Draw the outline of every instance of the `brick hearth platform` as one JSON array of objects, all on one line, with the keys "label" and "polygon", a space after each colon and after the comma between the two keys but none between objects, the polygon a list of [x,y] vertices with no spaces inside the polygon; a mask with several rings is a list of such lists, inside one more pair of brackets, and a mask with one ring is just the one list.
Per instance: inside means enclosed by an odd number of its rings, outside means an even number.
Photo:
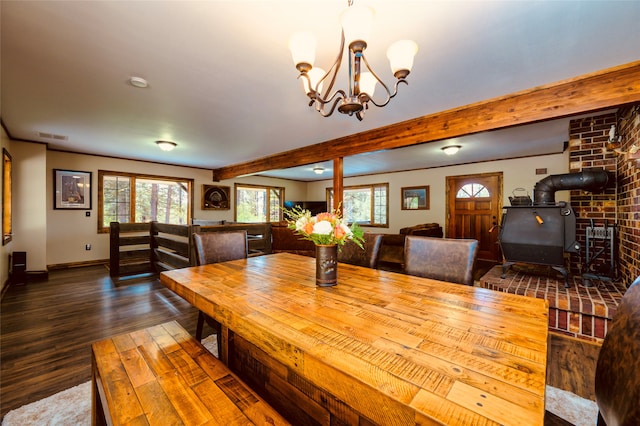
[{"label": "brick hearth platform", "polygon": [[479,279],[480,286],[492,290],[545,299],[549,301],[549,330],[558,333],[594,342],[602,343],[617,307],[626,289],[624,284],[593,280],[593,287],[583,287],[581,276],[572,276],[569,280],[570,287],[565,289],[563,277],[550,267],[543,267],[532,265],[515,264],[509,268],[505,278],[501,278],[502,272],[502,265],[497,265]]}]

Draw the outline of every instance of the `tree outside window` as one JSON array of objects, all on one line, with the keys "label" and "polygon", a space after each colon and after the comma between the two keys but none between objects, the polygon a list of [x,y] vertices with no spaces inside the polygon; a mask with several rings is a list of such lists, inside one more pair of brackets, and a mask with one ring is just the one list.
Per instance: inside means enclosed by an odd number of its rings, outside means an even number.
[{"label": "tree outside window", "polygon": [[235,220],[238,222],[252,223],[273,222],[278,222],[282,220],[282,211],[284,200],[284,188],[241,184],[236,184],[235,187],[236,200],[235,205]]},{"label": "tree outside window", "polygon": [[108,232],[110,223],[115,221],[122,223],[136,222],[141,223],[155,221],[162,223],[179,224],[184,225],[189,224],[191,213],[193,179],[187,179],[131,174],[117,172],[99,171],[98,175],[99,183],[99,232]]},{"label": "tree outside window", "polygon": [[[345,220],[350,224],[357,221],[358,225],[388,227],[388,183],[379,184],[344,187],[343,194],[343,208]],[[335,209],[333,198],[333,188],[327,188],[327,197],[331,210]]]}]

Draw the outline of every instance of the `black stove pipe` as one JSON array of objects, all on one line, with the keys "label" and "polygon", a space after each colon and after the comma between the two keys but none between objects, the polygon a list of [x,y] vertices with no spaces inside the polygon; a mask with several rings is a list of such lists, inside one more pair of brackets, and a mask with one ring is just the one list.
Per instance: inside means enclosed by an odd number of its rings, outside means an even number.
[{"label": "black stove pipe", "polygon": [[559,190],[568,190],[579,189],[592,192],[598,192],[604,190],[607,186],[610,180],[609,173],[603,170],[593,170],[574,173],[555,175],[550,175],[536,183],[534,187],[534,198],[533,205],[555,205],[555,192]]}]

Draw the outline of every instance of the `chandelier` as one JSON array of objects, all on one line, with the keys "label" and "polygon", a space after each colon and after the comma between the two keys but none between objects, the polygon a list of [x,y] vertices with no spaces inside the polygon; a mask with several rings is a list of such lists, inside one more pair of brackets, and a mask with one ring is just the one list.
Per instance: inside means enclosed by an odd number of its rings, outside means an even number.
[{"label": "chandelier", "polygon": [[[312,33],[306,32],[296,33],[290,38],[289,45],[295,66],[300,73],[305,93],[310,98],[309,107],[313,106],[324,117],[330,116],[336,108],[339,112],[350,116],[354,115],[361,121],[370,103],[378,107],[384,107],[396,94],[400,83],[408,84],[406,78],[409,74],[413,65],[413,60],[418,48],[416,43],[410,40],[400,40],[391,45],[387,52],[393,74],[397,80],[392,92],[371,68],[364,54],[374,15],[373,9],[366,6],[353,6],[353,0],[349,0],[347,9],[341,14],[342,33],[339,53],[335,61],[328,71],[313,66],[315,58],[316,40]],[[332,92],[345,52],[348,57],[348,90],[339,89]],[[374,100],[373,95],[378,82],[386,91],[386,98],[380,101]],[[344,52],[346,43],[348,43],[348,51]]]}]

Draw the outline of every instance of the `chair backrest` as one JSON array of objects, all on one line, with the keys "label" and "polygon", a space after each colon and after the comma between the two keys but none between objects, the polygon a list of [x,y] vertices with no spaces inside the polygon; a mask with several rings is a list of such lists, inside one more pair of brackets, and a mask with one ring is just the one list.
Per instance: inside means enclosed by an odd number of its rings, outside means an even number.
[{"label": "chair backrest", "polygon": [[474,239],[457,239],[428,237],[408,235],[405,240],[404,252],[405,270],[407,274],[467,285],[473,285],[473,270],[478,251],[478,241]]},{"label": "chair backrest", "polygon": [[223,262],[238,259],[247,258],[248,254],[248,249],[247,234],[246,230],[240,230],[236,231],[229,231],[198,233],[192,235],[196,260],[196,264],[200,265]]},{"label": "chair backrest", "polygon": [[364,250],[359,247],[354,243],[350,241],[344,244],[338,253],[338,261],[342,262],[376,269],[379,256],[382,238],[382,234],[365,233],[363,246]]},{"label": "chair backrest", "polygon": [[271,231],[272,241],[271,248],[273,253],[287,252],[290,253],[314,257],[316,249],[315,245],[312,241],[303,239],[285,224],[279,223],[281,224],[272,224]]},{"label": "chair backrest", "polygon": [[596,401],[600,412],[599,425],[604,421],[607,426],[623,426],[640,425],[640,276],[627,290],[617,310],[599,353],[595,377],[595,391]]}]

